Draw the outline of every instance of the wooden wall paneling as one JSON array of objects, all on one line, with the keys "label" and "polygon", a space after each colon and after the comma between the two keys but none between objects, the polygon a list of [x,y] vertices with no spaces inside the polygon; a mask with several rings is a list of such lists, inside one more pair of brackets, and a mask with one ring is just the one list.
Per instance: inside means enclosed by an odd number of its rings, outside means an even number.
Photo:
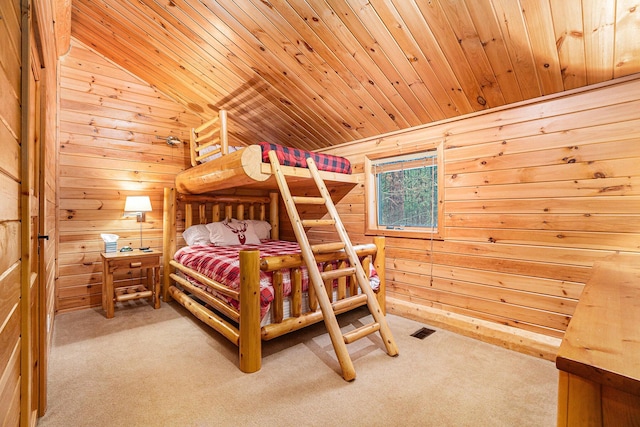
[{"label": "wooden wall paneling", "polygon": [[[181,42],[187,47],[192,44],[196,45],[199,49],[189,55],[194,58],[202,58],[205,64],[215,67],[216,81],[227,79],[241,78],[240,83],[232,86],[239,89],[231,96],[224,96],[217,102],[215,98],[210,101],[217,107],[231,110],[232,116],[236,122],[242,121],[245,116],[253,119],[244,122],[241,128],[245,128],[254,135],[260,135],[262,139],[284,140],[290,137],[301,142],[302,146],[313,147],[312,141],[318,137],[310,132],[308,126],[299,125],[303,120],[291,120],[286,117],[284,110],[288,104],[282,102],[285,98],[279,91],[263,90],[267,83],[252,69],[240,59],[227,53],[228,47],[207,32],[208,28],[204,23],[201,29],[197,24],[185,25],[184,23],[196,18],[190,16],[178,8],[162,8],[154,2],[145,1],[145,5],[156,12],[166,14],[166,25],[178,28],[185,26],[191,30],[186,32]],[[278,119],[283,126],[273,127],[259,126],[259,120],[273,120]],[[257,141],[253,138],[248,138],[243,136],[240,140],[247,144]],[[235,128],[230,129],[231,135],[248,132]],[[276,108],[270,111],[264,106],[265,101]],[[174,36],[179,38],[181,33]]]},{"label": "wooden wall paneling", "polygon": [[[189,129],[200,124],[201,119],[173,101],[121,69],[116,73],[111,73],[115,65],[72,39],[72,50],[61,62],[61,81],[65,82],[61,88],[59,182],[59,274],[57,296],[58,311],[65,311],[99,305],[101,301],[102,264],[98,254],[105,249],[100,233],[119,234],[118,247],[126,246],[136,247],[140,245],[140,224],[133,218],[122,217],[126,195],[150,195],[153,211],[146,214],[146,221],[142,223],[143,243],[159,250],[162,244],[162,204],[164,187],[172,185],[176,174],[188,166],[188,147],[186,143],[171,147],[158,137],[176,136],[187,142]],[[134,283],[142,278],[127,272],[115,278],[118,284]],[[94,83],[100,84],[100,94],[94,91]]]},{"label": "wooden wall paneling", "polygon": [[[390,58],[386,57],[378,47],[376,41],[368,32],[348,5],[343,2],[333,2],[329,5],[336,11],[332,13],[323,0],[315,0],[308,2],[314,11],[314,16],[323,21],[332,32],[340,35],[340,40],[344,43],[348,43],[347,49],[361,65],[371,75],[371,84],[386,86],[386,82],[390,82],[398,95],[390,95],[394,98],[400,98],[407,103],[417,121],[421,122],[423,117],[429,117],[427,112],[416,94],[412,92],[410,87],[392,63]],[[409,113],[403,109],[398,112],[404,112],[406,117]]]},{"label": "wooden wall paneling", "polygon": [[[165,28],[160,29],[157,25],[149,26],[147,17],[149,12],[139,18],[137,22],[139,26],[149,33],[162,32],[164,38],[171,42],[161,45],[162,50],[168,52],[172,57],[179,58],[186,55],[181,63],[200,62],[200,69],[192,71],[197,75],[204,79],[211,85],[218,87],[222,83],[227,86],[242,88],[249,82],[259,85],[252,70],[242,70],[236,68],[237,72],[229,71],[222,65],[216,57],[219,53],[212,54],[215,50],[198,38],[194,38],[195,44],[200,50],[192,52],[191,48],[194,44],[179,31],[168,32]],[[229,108],[226,102],[233,101],[233,117],[236,123],[241,122],[241,117],[251,115],[257,120],[265,109],[257,104],[254,97],[240,94],[232,99],[227,99],[217,94],[211,100],[209,105],[216,104],[217,108]],[[243,127],[248,127],[252,133],[264,133],[269,132],[273,135],[278,134],[280,136],[271,136],[276,140],[285,140],[284,134],[302,141],[314,137],[305,128],[287,123],[279,129],[268,130],[252,126],[253,120],[244,123]],[[136,11],[146,8],[160,13],[169,11],[152,2],[147,2],[129,7],[123,12],[129,17],[134,16]],[[183,26],[173,19],[167,25]],[[278,98],[270,98],[271,103],[282,104]],[[244,139],[245,143],[258,142],[254,140]],[[181,10],[174,10],[173,13],[180,14]],[[265,96],[273,96],[264,91]],[[274,111],[275,115],[279,115],[279,111]],[[178,50],[173,46],[179,46]],[[211,80],[206,78],[212,76]],[[232,129],[231,134],[235,135]]]},{"label": "wooden wall paneling", "polygon": [[[110,46],[108,58],[112,60],[119,55],[126,59],[128,50],[136,53],[137,58],[147,58],[158,54],[167,62],[165,66],[171,78],[179,78],[173,73],[181,67],[173,58],[161,52],[151,52],[142,35],[131,30],[136,28],[130,26],[121,18],[116,18],[102,15],[98,12],[92,10],[79,3],[73,3],[74,15],[85,18],[81,20],[75,19],[72,26],[72,35],[84,32],[100,35],[101,39],[115,41]],[[203,113],[204,109],[197,101],[204,93],[200,83],[190,86],[189,89],[184,88],[179,92],[172,88],[170,82],[166,81],[158,86],[166,94],[181,100],[193,110]],[[143,69],[142,63],[137,64],[132,61],[127,61],[125,65],[127,69],[135,74]],[[161,73],[152,71],[149,77],[162,80]],[[124,49],[117,49],[122,45]]]},{"label": "wooden wall paneling", "polygon": [[[503,141],[484,144],[478,147],[448,151],[450,161],[447,165],[447,180],[450,185],[455,185],[464,181],[462,177],[466,171],[473,171],[466,176],[475,177],[484,172],[476,172],[479,167],[486,169],[498,169],[500,173],[514,174],[508,170],[516,170],[538,166],[542,168],[557,168],[561,166],[568,169],[575,166],[585,165],[589,167],[591,163],[599,160],[604,161],[619,159],[621,150],[628,152],[630,156],[636,157],[640,152],[634,139],[613,139],[617,136],[624,137],[624,132],[628,130],[628,124],[621,128],[609,126],[586,132],[574,131],[579,134],[575,137],[568,137],[566,142],[571,143],[580,138],[580,145],[561,145],[558,141],[558,135],[529,137],[507,142]],[[527,179],[526,174],[520,174],[521,179]],[[468,182],[475,182],[472,177]]]},{"label": "wooden wall paneling", "polygon": [[[307,50],[306,54],[314,56],[314,61],[319,62],[325,61],[330,68],[331,72],[341,77],[350,89],[358,95],[361,105],[371,109],[370,114],[379,122],[385,124],[384,128],[401,128],[410,126],[402,114],[393,110],[397,108],[393,104],[377,85],[370,84],[367,73],[345,49],[335,49],[339,42],[335,34],[328,30],[326,26],[318,19],[309,18],[310,10],[308,4],[280,2],[268,5],[258,0],[252,0],[253,4],[272,20],[278,23],[279,28],[286,30],[289,26],[294,31],[289,31],[288,39],[292,42],[297,42]],[[273,10],[278,13],[268,13]],[[303,38],[300,42],[300,34]]]},{"label": "wooden wall paneling", "polygon": [[[464,62],[460,59],[450,59],[449,63],[456,66],[459,61],[469,67],[480,87],[483,98],[474,100],[486,108],[494,107],[505,104],[505,95],[502,90],[496,75],[487,56],[487,52],[484,48],[479,31],[485,26],[489,27],[488,32],[493,30],[492,25],[496,25],[493,19],[483,22],[479,27],[475,26],[471,15],[465,2],[441,1],[440,3],[452,29],[466,58]],[[451,46],[452,50],[457,47]]]},{"label": "wooden wall paneling", "polygon": [[[449,91],[459,114],[463,114],[484,109],[488,107],[497,105],[498,99],[489,90],[485,94],[480,82],[473,73],[472,67],[477,67],[476,71],[481,75],[487,76],[488,80],[481,81],[489,83],[494,82],[493,74],[483,65],[482,56],[479,64],[470,62],[474,57],[466,57],[461,45],[463,38],[452,29],[450,21],[455,21],[465,16],[464,5],[457,9],[457,17],[450,2],[444,8],[438,0],[430,3],[416,2],[417,11],[405,13],[405,16],[422,16],[429,31],[421,31],[419,27],[414,27],[413,32],[422,38],[420,46],[431,57],[437,61],[434,65],[435,72],[443,82],[444,87]],[[455,77],[455,81],[446,81],[447,76]],[[464,99],[464,103],[460,102]]]},{"label": "wooden wall paneling", "polygon": [[495,76],[495,80],[499,86],[503,98],[506,104],[511,104],[523,100],[523,96],[515,73],[513,73],[511,61],[502,35],[501,30],[493,9],[490,5],[488,0],[481,1],[475,0],[465,0],[464,2],[471,18],[480,43],[484,49],[491,68]]},{"label": "wooden wall paneling", "polygon": [[507,48],[513,69],[517,74],[521,92],[525,99],[532,99],[543,95],[543,90],[540,86],[539,80],[536,72],[535,61],[532,54],[532,50],[528,36],[528,32],[519,2],[515,2],[508,0],[492,0],[492,4],[496,14],[500,18],[498,21],[500,25],[503,39]]},{"label": "wooden wall paneling", "polygon": [[310,0],[306,2],[245,0],[235,2],[178,0],[166,4],[150,0],[73,1],[73,35],[177,100],[191,111],[206,117],[211,109],[226,107],[239,126],[230,134],[246,144],[260,139],[286,141],[299,148],[323,148],[368,135],[381,134],[495,106],[499,106],[586,84],[586,69],[593,75],[601,73],[600,63],[607,64],[609,74],[589,81],[602,81],[639,72],[634,34],[637,22],[633,0],[620,1],[604,10],[593,0],[517,2],[503,0],[404,2],[393,0],[361,1]]},{"label": "wooden wall paneling", "polygon": [[528,31],[528,37],[533,54],[537,74],[543,94],[549,94],[563,91],[564,87],[559,59],[558,55],[551,11],[549,2],[537,2],[529,0],[520,0],[520,5],[527,29],[536,29],[536,31]]},{"label": "wooden wall paneling", "polygon": [[637,30],[640,26],[640,16],[638,13],[638,4],[632,0],[620,0],[616,2],[616,23],[614,55],[613,59],[614,69],[613,68],[614,78],[623,76],[631,70],[637,69],[640,65],[640,44],[638,41],[638,34]]},{"label": "wooden wall paneling", "polygon": [[[207,8],[200,5],[191,5],[198,10],[196,11],[210,22],[223,22],[233,30],[238,37],[234,41],[250,57],[246,59],[247,63],[262,63],[265,71],[264,77],[271,77],[271,83],[285,93],[289,101],[306,109],[309,116],[314,118],[314,122],[310,123],[311,127],[316,127],[316,123],[323,123],[322,128],[327,127],[326,132],[337,132],[342,138],[349,139],[357,135],[362,135],[358,129],[359,122],[345,113],[345,117],[336,116],[336,110],[340,104],[318,82],[315,77],[297,70],[302,66],[297,60],[286,55],[280,55],[281,45],[257,27],[254,22],[250,22],[242,9],[236,8],[235,4],[225,3],[224,7],[216,3]],[[305,99],[311,99],[312,103],[303,106]],[[309,98],[312,92],[323,95]],[[263,22],[266,27],[271,23]],[[283,74],[287,79],[280,78]],[[286,87],[291,88],[287,91]]]},{"label": "wooden wall paneling", "polygon": [[582,5],[584,27],[585,45],[585,55],[587,74],[587,83],[592,84],[609,80],[613,77],[614,55],[614,50],[613,45],[609,45],[605,40],[615,37],[615,23],[616,7],[615,3],[605,2],[594,0],[583,0]]},{"label": "wooden wall paneling", "polygon": [[3,41],[3,47],[0,54],[0,91],[3,100],[0,104],[0,150],[3,154],[0,159],[0,191],[3,202],[0,208],[0,400],[0,425],[17,425],[20,417],[20,375],[21,345],[20,312],[21,284],[20,244],[21,238],[19,197],[20,185],[20,137],[21,55],[21,34],[19,20],[20,2],[14,0],[0,4],[0,37]]},{"label": "wooden wall paneling", "polygon": [[[432,120],[433,116],[437,117],[441,115],[433,101],[434,97],[422,82],[421,77],[405,55],[398,43],[402,43],[405,47],[413,41],[400,32],[396,35],[400,37],[398,41],[390,34],[387,27],[369,3],[363,3],[355,0],[350,2],[328,1],[330,6],[348,29],[358,41],[375,63],[397,87],[405,87],[412,92],[410,99],[410,105],[421,122]],[[431,72],[430,67],[424,67],[424,72]],[[438,85],[434,85],[434,92],[439,92]],[[419,54],[416,48],[415,53],[412,58]]]},{"label": "wooden wall paneling", "polygon": [[[253,2],[245,6],[241,7],[234,6],[230,3],[225,4],[226,9],[235,16],[238,21],[249,28],[254,28],[255,35],[264,33],[269,35],[269,43],[264,43],[268,49],[271,42],[276,53],[278,44],[284,55],[278,57],[290,57],[290,63],[296,67],[289,67],[294,72],[299,67],[304,68],[314,79],[317,83],[317,92],[330,103],[337,112],[342,104],[344,112],[340,117],[345,127],[352,128],[360,135],[377,135],[390,125],[390,117],[385,114],[375,114],[370,105],[374,105],[370,99],[362,99],[354,93],[350,97],[351,87],[335,70],[331,69],[325,60],[318,55],[311,46],[299,42],[299,35],[281,17],[265,4],[258,2],[260,6]],[[378,106],[376,112],[382,113]],[[263,38],[257,37],[263,42]]]},{"label": "wooden wall paneling", "polygon": [[[325,13],[326,9],[318,3],[319,8],[313,9],[313,5],[309,3],[291,2],[287,5],[294,9],[304,21],[304,25],[309,25],[322,41],[326,43],[328,48],[335,53],[343,65],[349,69],[368,90],[380,91],[383,95],[383,100],[380,104],[387,114],[400,128],[417,125],[420,121],[406,99],[397,95],[399,91],[404,91],[404,87],[395,88],[390,79],[377,67],[352,34],[347,32],[339,17],[333,14]],[[284,12],[279,9],[282,16],[289,16]]]},{"label": "wooden wall paneling", "polygon": [[554,31],[563,83],[565,91],[585,86],[587,83],[585,60],[585,53],[584,30],[582,16],[582,0],[550,0],[551,9],[553,10],[553,15],[558,18],[553,20]]},{"label": "wooden wall paneling", "polygon": [[[21,78],[20,69],[8,65],[21,63],[20,51],[21,47],[20,34],[20,13],[19,2],[14,1],[7,1],[0,3],[0,16],[2,16],[0,23],[0,32],[3,36],[3,48],[0,52],[0,64],[8,64],[3,68],[2,79],[6,80],[13,89],[14,96],[18,96],[20,92],[20,80]],[[16,9],[16,3],[19,7]]]},{"label": "wooden wall paneling", "polygon": [[[372,34],[377,43],[381,38],[377,34],[384,34],[385,45],[380,46],[387,52],[401,50],[404,55],[398,55],[396,61],[400,60],[404,63],[403,70],[399,69],[404,75],[410,87],[414,85],[425,86],[420,88],[425,96],[415,93],[432,120],[439,120],[451,116],[455,113],[457,101],[463,108],[470,108],[465,99],[457,99],[456,95],[450,95],[446,89],[449,85],[456,87],[458,83],[439,76],[434,68],[432,61],[436,62],[438,66],[448,67],[440,50],[429,31],[421,31],[412,35],[413,29],[424,24],[417,11],[403,18],[400,11],[386,2],[372,2],[369,6],[362,2],[352,2],[352,8],[358,12],[365,26],[377,30]],[[431,82],[428,88],[425,82]],[[403,5],[411,7],[408,2]],[[424,46],[422,51],[420,44]]]},{"label": "wooden wall paneling", "polygon": [[[312,127],[318,123],[322,124],[317,137],[321,137],[333,134],[342,137],[346,135],[344,126],[335,126],[327,119],[334,114],[320,113],[326,110],[326,105],[316,100],[311,106],[299,101],[304,98],[305,89],[303,81],[298,78],[290,81],[287,77],[295,75],[295,71],[272,54],[262,43],[269,41],[265,34],[264,40],[258,39],[246,29],[240,27],[236,19],[219,6],[211,10],[205,8],[198,4],[192,4],[184,8],[189,11],[190,18],[198,24],[196,29],[201,37],[209,43],[212,39],[216,45],[221,42],[225,47],[224,52],[231,50],[241,60],[243,68],[256,64],[252,68],[268,83],[274,87],[281,96],[278,103],[283,103],[295,110],[296,114],[304,128]],[[233,40],[239,50],[228,43],[227,25],[217,24],[223,22],[236,26],[239,32]],[[317,143],[307,137],[307,147],[317,147]],[[286,74],[284,79],[279,76]],[[211,22],[215,23],[212,27]]]},{"label": "wooden wall paneling", "polygon": [[[444,120],[441,124],[422,127],[347,144],[327,151],[348,156],[357,166],[367,153],[413,150],[440,137],[445,140],[445,238],[442,242],[419,239],[388,238],[386,242],[390,309],[405,314],[408,307],[415,307],[415,312],[431,317],[423,307],[503,324],[554,337],[562,336],[595,262],[619,251],[637,252],[640,204],[638,190],[638,113],[637,102],[640,79],[621,79],[616,85],[601,85],[569,95],[548,97],[508,109],[499,109],[483,114],[475,113],[461,121]],[[350,219],[357,239],[366,238],[355,224],[367,208],[360,186],[337,205]],[[320,231],[311,230],[309,234],[320,240],[326,238]]]}]

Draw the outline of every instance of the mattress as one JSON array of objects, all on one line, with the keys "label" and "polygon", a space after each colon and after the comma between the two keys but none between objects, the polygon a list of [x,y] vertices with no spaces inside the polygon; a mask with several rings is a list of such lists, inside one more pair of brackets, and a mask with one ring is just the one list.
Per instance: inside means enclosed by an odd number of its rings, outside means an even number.
[{"label": "mattress", "polygon": [[318,170],[347,174],[351,174],[351,163],[345,158],[333,155],[313,152],[266,142],[259,142],[262,152],[262,161],[266,163],[270,162],[268,155],[269,151],[275,151],[281,165],[308,168],[306,159],[310,157],[315,161]]},{"label": "mattress", "polygon": [[[239,291],[240,281],[239,252],[243,250],[259,250],[262,257],[301,253],[299,246],[296,242],[277,240],[265,240],[259,245],[245,245],[223,246],[205,245],[187,246],[178,250],[174,256],[176,261],[234,290]],[[263,320],[274,299],[274,290],[272,284],[273,272],[267,272],[260,270],[260,303],[261,307],[260,314]],[[290,270],[282,269],[283,293],[285,297],[290,296],[292,288]],[[302,291],[306,293],[309,283],[308,270],[303,265],[301,269],[302,283]],[[379,285],[379,280],[372,266],[370,284],[375,291]],[[212,289],[207,286],[189,278],[192,283],[210,293],[214,293]],[[237,301],[217,294],[217,296],[224,299],[235,308],[239,308]]]}]

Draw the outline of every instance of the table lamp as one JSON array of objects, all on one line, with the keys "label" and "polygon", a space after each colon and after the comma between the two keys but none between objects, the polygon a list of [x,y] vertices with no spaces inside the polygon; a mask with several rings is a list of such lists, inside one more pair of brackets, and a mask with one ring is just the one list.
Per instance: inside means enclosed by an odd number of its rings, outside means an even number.
[{"label": "table lamp", "polygon": [[127,196],[124,209],[125,213],[136,213],[137,220],[140,224],[140,250],[150,249],[148,247],[143,247],[142,242],[142,224],[145,220],[145,212],[148,212],[152,211],[151,203],[149,196]]}]

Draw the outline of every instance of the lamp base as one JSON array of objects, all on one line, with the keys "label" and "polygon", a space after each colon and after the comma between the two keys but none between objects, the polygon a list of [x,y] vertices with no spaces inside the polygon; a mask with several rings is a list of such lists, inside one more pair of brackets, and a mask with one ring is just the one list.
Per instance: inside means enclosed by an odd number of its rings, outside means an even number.
[{"label": "lamp base", "polygon": [[148,250],[151,248],[149,247],[141,247],[138,249],[142,251],[146,250]]}]

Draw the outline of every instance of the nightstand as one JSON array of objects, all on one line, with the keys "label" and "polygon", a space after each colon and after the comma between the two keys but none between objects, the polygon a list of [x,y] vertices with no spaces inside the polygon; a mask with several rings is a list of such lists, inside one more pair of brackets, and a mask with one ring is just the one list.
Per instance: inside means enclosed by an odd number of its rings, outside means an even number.
[{"label": "nightstand", "polygon": [[[120,302],[143,298],[148,298],[155,309],[160,308],[160,268],[162,256],[162,252],[157,251],[147,252],[143,252],[139,250],[123,252],[102,253],[103,267],[102,300],[102,307],[106,312],[106,317],[111,319],[114,315],[114,306],[116,301]],[[115,271],[126,271],[133,269],[146,269],[146,284],[143,284],[114,288],[114,283],[113,276]]]}]

